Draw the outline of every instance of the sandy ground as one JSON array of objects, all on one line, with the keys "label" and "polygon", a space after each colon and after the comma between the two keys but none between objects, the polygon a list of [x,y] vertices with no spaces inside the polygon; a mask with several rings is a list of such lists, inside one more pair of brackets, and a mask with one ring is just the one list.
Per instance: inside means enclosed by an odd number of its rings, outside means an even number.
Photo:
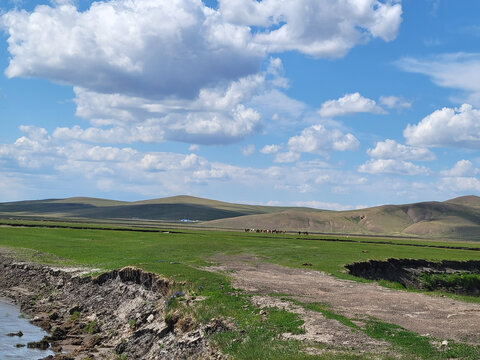
[{"label": "sandy ground", "polygon": [[[389,323],[395,324],[422,335],[430,335],[442,340],[451,339],[480,345],[480,304],[476,304],[453,300],[446,297],[437,297],[403,291],[392,290],[370,283],[359,283],[352,281],[339,279],[318,271],[313,271],[306,269],[295,269],[264,263],[253,257],[247,256],[238,256],[234,257],[220,256],[214,259],[219,265],[210,267],[210,271],[228,271],[235,287],[260,296],[268,304],[268,294],[277,293],[292,296],[304,302],[318,302],[330,304],[332,310],[351,319],[367,319],[373,317]],[[356,337],[350,338],[351,328],[336,326],[337,331],[344,331],[344,341],[353,345],[366,340]],[[328,330],[320,331],[320,336],[329,337]],[[369,342],[365,348],[370,348],[374,343]],[[307,318],[314,315],[308,314]]]}]

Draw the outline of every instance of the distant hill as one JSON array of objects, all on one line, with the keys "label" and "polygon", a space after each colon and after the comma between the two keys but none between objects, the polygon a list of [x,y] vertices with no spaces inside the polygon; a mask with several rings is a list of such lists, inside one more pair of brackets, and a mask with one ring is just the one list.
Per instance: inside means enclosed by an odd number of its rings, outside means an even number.
[{"label": "distant hill", "polygon": [[113,219],[131,219],[177,221],[184,219],[203,221],[255,214],[261,214],[285,211],[319,211],[314,209],[285,207],[261,206],[229,203],[189,196],[176,196],[165,198],[133,202],[129,202],[83,197],[78,197],[63,199],[53,199],[0,203],[0,217],[42,218],[69,219],[100,219],[104,220]]},{"label": "distant hill", "polygon": [[352,211],[330,211],[296,207],[285,207],[237,204],[188,196],[176,196],[165,198],[131,202],[82,197],[0,203],[0,218],[33,218],[70,220],[77,219],[97,221],[121,220],[136,221],[144,220],[177,221],[184,219],[201,221],[203,226],[227,229],[273,229],[291,231],[303,231],[325,233],[433,237],[438,237],[480,240],[480,196],[465,196],[442,202],[428,202],[400,205],[387,205]]},{"label": "distant hill", "polygon": [[287,211],[273,214],[264,214],[210,221],[206,225],[222,228],[239,229],[245,228],[266,229],[275,229],[291,231],[303,231],[329,233],[412,236],[452,238],[480,240],[480,198],[475,196],[466,196],[442,202],[426,202],[402,205],[388,205],[352,211],[344,211],[300,212],[292,213]]}]

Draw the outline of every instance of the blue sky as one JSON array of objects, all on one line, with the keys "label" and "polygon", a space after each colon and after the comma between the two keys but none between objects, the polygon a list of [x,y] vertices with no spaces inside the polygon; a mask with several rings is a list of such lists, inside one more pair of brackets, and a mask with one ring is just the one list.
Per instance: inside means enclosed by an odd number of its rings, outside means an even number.
[{"label": "blue sky", "polygon": [[442,0],[297,0],[235,0],[203,1],[114,0],[98,2],[85,0],[4,0],[0,5],[0,65],[3,72],[0,78],[0,201],[85,196],[135,200],[185,194],[233,202],[307,206],[339,210],[384,204],[446,199],[467,194],[480,195],[480,19],[480,3],[475,0],[452,1]]}]

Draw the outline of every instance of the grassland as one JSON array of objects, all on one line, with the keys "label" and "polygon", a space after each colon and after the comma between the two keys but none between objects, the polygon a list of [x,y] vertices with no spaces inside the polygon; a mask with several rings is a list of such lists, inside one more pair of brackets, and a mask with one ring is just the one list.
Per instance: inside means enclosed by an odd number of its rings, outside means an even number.
[{"label": "grassland", "polygon": [[195,220],[195,226],[216,229],[274,229],[290,231],[305,231],[317,233],[353,234],[392,236],[408,236],[420,238],[436,238],[440,237],[451,240],[480,240],[480,197],[466,196],[442,202],[428,202],[400,205],[386,205],[351,211],[330,211],[298,207],[266,206],[230,203],[188,196],[176,196],[167,198],[130,202],[91,198],[82,198],[54,199],[0,203],[0,218],[30,220],[34,219],[75,221],[82,222],[115,222],[127,225],[162,226],[165,222],[179,223],[181,219]]},{"label": "grassland", "polygon": [[[251,254],[267,262],[292,267],[301,267],[303,263],[310,263],[313,269],[323,271],[344,278],[354,278],[344,272],[344,264],[372,259],[382,260],[390,257],[435,260],[480,260],[480,251],[441,248],[428,246],[450,246],[470,248],[480,248],[479,243],[397,239],[365,238],[342,238],[346,242],[333,241],[333,237],[278,235],[233,232],[193,231],[186,230],[150,232],[107,230],[96,229],[7,227],[0,227],[0,246],[14,249],[29,260],[64,265],[79,265],[108,270],[131,265],[161,274],[174,280],[182,292],[207,296],[195,309],[182,308],[181,298],[172,302],[172,309],[192,312],[198,322],[206,322],[213,317],[221,316],[233,319],[236,329],[215,336],[212,340],[225,352],[239,359],[331,359],[338,358],[365,359],[372,358],[371,354],[360,355],[346,352],[340,353],[326,349],[323,355],[310,356],[303,352],[305,345],[292,340],[282,340],[278,334],[287,331],[301,331],[299,320],[287,312],[269,310],[266,321],[262,321],[258,310],[251,306],[248,296],[231,288],[228,275],[205,271],[202,267],[210,265],[215,255]],[[434,359],[444,358],[434,351],[431,357],[425,352],[424,339],[414,334],[404,333],[412,345],[411,350],[403,344],[395,344],[394,332],[389,324],[383,325],[374,321],[367,330],[392,343],[392,348],[400,358],[411,359],[415,358]],[[461,344],[455,346],[465,352],[480,356],[476,348],[467,346],[467,351]],[[390,358],[386,355],[377,358]],[[420,247],[411,245],[426,245]]]}]

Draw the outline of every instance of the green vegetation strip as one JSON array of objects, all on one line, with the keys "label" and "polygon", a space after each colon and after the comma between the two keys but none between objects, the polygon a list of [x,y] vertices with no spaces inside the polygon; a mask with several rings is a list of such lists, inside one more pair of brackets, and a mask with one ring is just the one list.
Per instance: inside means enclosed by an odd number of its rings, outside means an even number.
[{"label": "green vegetation strip", "polygon": [[[290,235],[264,237],[253,234],[228,232],[184,231],[180,233],[107,231],[97,229],[0,227],[0,246],[11,248],[29,260],[53,264],[73,264],[108,270],[130,265],[161,274],[175,281],[174,297],[169,302],[168,317],[177,314],[190,315],[198,323],[207,323],[213,318],[222,317],[232,322],[235,327],[212,336],[212,340],[226,353],[237,359],[367,359],[384,357],[356,354],[327,349],[320,355],[313,356],[305,353],[306,346],[315,348],[320,345],[302,343],[292,340],[284,340],[280,335],[285,332],[300,333],[302,329],[302,320],[296,315],[277,309],[267,309],[265,314],[260,314],[260,310],[252,307],[249,296],[232,289],[226,275],[204,271],[202,267],[211,265],[215,255],[251,254],[265,261],[291,267],[301,267],[303,263],[312,263],[311,269],[323,271],[345,278],[356,279],[344,273],[344,264],[372,259],[383,260],[393,255],[404,258],[422,258],[428,260],[480,260],[480,254],[476,251],[403,246],[395,244],[342,242],[302,241]],[[372,336],[389,336],[383,328],[372,326]],[[186,306],[186,298],[205,297],[193,306]],[[338,316],[325,309],[325,316]],[[349,319],[336,318],[348,325]]]},{"label": "green vegetation strip", "polygon": [[390,241],[385,241],[379,240],[375,241],[359,240],[342,239],[320,238],[306,238],[302,237],[296,239],[303,240],[317,241],[334,242],[355,243],[372,244],[395,245],[405,246],[422,247],[433,248],[446,249],[461,250],[476,251],[480,251],[480,247],[451,246],[443,245],[437,245],[417,243],[402,243]]}]

